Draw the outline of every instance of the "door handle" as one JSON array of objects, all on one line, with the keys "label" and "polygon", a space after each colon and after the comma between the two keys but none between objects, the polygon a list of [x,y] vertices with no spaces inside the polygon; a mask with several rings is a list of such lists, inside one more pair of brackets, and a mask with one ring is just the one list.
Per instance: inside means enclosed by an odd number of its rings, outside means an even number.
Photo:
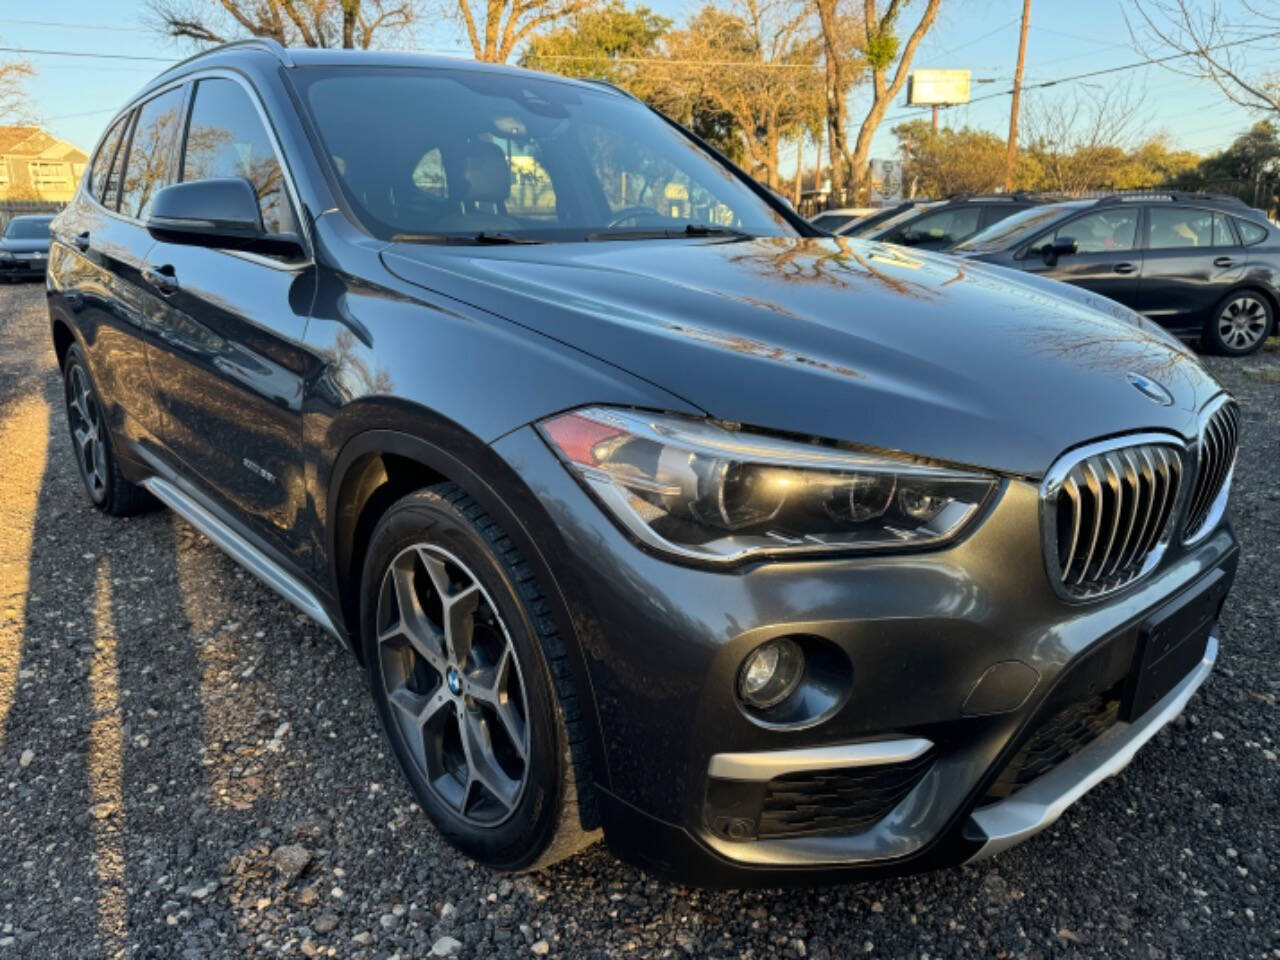
[{"label": "door handle", "polygon": [[1216,267],[1223,268],[1227,268],[1233,266],[1233,261],[1231,257],[1227,256],[1223,256],[1215,259],[1213,262]]},{"label": "door handle", "polygon": [[1134,263],[1122,262],[1115,265],[1113,269],[1115,273],[1124,274],[1132,274],[1136,269]]},{"label": "door handle", "polygon": [[73,237],[73,244],[82,252],[87,252],[90,247],[90,235],[87,230]]},{"label": "door handle", "polygon": [[165,296],[171,295],[179,289],[180,285],[176,277],[174,269],[171,265],[164,265],[159,267],[148,266],[143,269],[142,276],[144,280],[161,294]]}]

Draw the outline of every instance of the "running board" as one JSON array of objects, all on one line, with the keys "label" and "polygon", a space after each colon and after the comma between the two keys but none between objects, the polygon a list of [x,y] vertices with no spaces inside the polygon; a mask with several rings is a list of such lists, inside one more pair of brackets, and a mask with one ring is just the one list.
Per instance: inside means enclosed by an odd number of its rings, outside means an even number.
[{"label": "running board", "polygon": [[142,481],[142,485],[158,499],[200,531],[239,564],[337,638],[343,638],[318,598],[295,577],[291,575],[188,495],[169,482],[157,476],[152,476]]}]

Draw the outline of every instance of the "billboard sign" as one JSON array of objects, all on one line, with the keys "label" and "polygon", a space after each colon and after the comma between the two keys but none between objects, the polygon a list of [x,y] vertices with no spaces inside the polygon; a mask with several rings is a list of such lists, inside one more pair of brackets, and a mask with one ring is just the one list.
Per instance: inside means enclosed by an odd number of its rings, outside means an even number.
[{"label": "billboard sign", "polygon": [[909,76],[908,93],[908,104],[924,106],[937,105],[950,105],[968,103],[970,99],[970,84],[971,72],[967,70],[916,70]]}]

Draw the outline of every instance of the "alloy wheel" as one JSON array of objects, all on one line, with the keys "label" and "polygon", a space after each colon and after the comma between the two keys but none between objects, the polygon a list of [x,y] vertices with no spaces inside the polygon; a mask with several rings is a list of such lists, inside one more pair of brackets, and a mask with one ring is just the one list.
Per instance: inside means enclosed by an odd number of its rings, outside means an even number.
[{"label": "alloy wheel", "polygon": [[84,481],[95,502],[101,501],[105,494],[107,482],[106,454],[104,446],[103,426],[101,409],[83,368],[77,363],[71,367],[66,386],[68,412],[75,450]]},{"label": "alloy wheel", "polygon": [[1222,343],[1232,350],[1246,350],[1258,343],[1265,334],[1268,323],[1268,315],[1265,307],[1255,296],[1238,296],[1229,302],[1220,313],[1218,320],[1218,332]]},{"label": "alloy wheel", "polygon": [[378,660],[376,671],[403,742],[433,792],[459,816],[476,825],[491,827],[506,820],[517,806],[526,784],[530,748],[527,701],[519,663],[508,631],[494,603],[473,573],[456,557],[433,544],[420,543],[402,550],[391,563],[380,586],[376,625]]}]

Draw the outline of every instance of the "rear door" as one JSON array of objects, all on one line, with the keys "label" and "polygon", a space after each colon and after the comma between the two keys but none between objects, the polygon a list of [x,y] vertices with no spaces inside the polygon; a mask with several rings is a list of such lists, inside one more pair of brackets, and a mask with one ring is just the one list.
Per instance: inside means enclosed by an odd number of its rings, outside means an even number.
[{"label": "rear door", "polygon": [[[1138,206],[1116,205],[1094,208],[1065,222],[1050,233],[1042,236],[1030,244],[1033,249],[1021,263],[1024,269],[1088,289],[1136,309],[1139,293],[1143,255],[1137,247],[1141,212]],[[1056,260],[1047,262],[1033,248],[1073,238],[1077,245],[1077,253],[1059,255]]]},{"label": "rear door", "polygon": [[[290,260],[184,244],[158,243],[148,254],[147,274],[163,303],[151,357],[159,401],[165,412],[165,444],[207,498],[260,540],[295,560],[303,541],[296,520],[306,505],[301,462],[301,423],[303,380],[310,356],[301,345],[315,289],[315,268],[309,259]],[[282,158],[255,92],[242,79],[222,75],[199,78],[192,94],[179,175],[181,181],[244,176],[257,191],[263,222],[270,233],[301,234]]]},{"label": "rear door", "polygon": [[88,350],[90,366],[112,429],[136,443],[159,436],[163,417],[156,402],[144,343],[155,333],[151,321],[157,301],[142,277],[146,256],[155,243],[138,217],[156,191],[172,178],[176,162],[176,134],[186,87],[179,84],[149,99],[115,123],[95,157],[86,195],[81,194],[58,221],[58,244],[51,251],[50,282],[60,289]]},{"label": "rear door", "polygon": [[1148,206],[1146,213],[1146,238],[1138,310],[1167,328],[1183,333],[1198,331],[1217,302],[1244,278],[1247,258],[1226,215],[1212,210],[1185,206],[1175,203]]}]

